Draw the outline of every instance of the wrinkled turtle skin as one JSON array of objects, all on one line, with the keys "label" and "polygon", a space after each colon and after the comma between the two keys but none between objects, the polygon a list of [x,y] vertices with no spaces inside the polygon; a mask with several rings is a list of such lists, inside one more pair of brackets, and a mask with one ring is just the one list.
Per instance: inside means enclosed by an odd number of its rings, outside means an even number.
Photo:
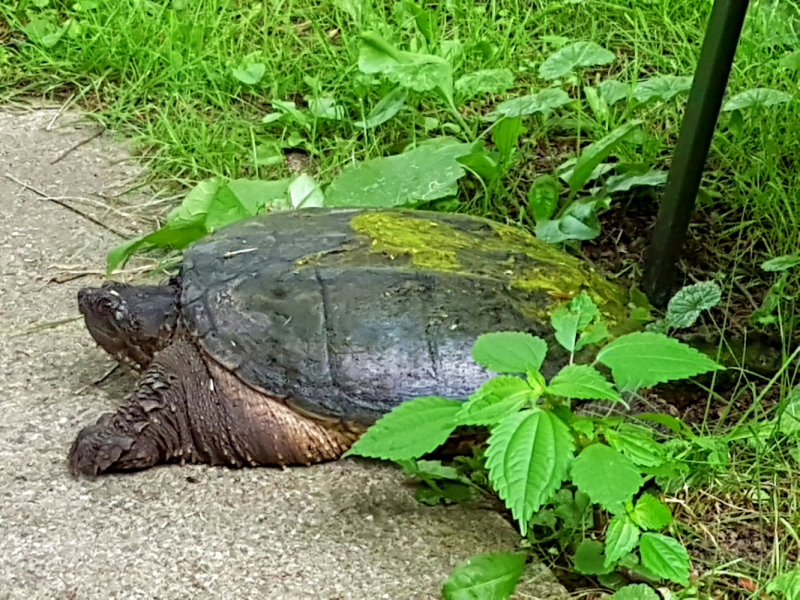
[{"label": "wrinkled turtle skin", "polygon": [[[115,284],[80,291],[79,304],[89,330],[100,345],[119,359],[146,369],[138,387],[115,415],[105,415],[81,432],[70,452],[70,470],[91,476],[108,471],[146,468],[160,462],[183,461],[233,465],[303,464],[338,458],[368,425],[405,400],[428,394],[463,399],[491,375],[471,358],[471,347],[480,333],[509,330],[526,331],[553,341],[549,318],[552,310],[583,291],[588,291],[611,326],[624,322],[626,292],[594,272],[589,265],[536,239],[519,229],[470,216],[409,210],[309,209],[259,216],[234,223],[200,240],[185,251],[181,274],[164,286],[127,286]],[[554,343],[542,370],[551,377],[567,360]]]}]

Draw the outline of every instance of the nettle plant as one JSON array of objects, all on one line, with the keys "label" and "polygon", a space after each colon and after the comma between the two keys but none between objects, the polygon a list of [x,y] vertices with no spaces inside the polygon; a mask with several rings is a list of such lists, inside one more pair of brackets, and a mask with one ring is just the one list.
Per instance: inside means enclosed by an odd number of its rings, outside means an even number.
[{"label": "nettle plant", "polygon": [[[621,566],[640,569],[654,580],[665,579],[684,585],[688,583],[689,555],[678,541],[660,532],[673,521],[669,509],[647,485],[667,458],[667,453],[654,438],[654,429],[631,423],[619,416],[599,417],[575,414],[572,401],[591,400],[625,404],[623,395],[637,389],[722,369],[716,362],[687,345],[660,333],[640,331],[619,336],[593,352],[610,335],[597,307],[585,292],[551,314],[556,342],[569,352],[569,362],[547,382],[540,371],[549,348],[543,339],[522,332],[497,332],[480,335],[472,348],[473,359],[496,374],[465,400],[423,396],[403,403],[368,429],[347,454],[398,462],[409,473],[418,475],[429,485],[437,486],[437,480],[464,481],[458,470],[435,461],[419,460],[443,445],[458,427],[486,427],[489,432],[484,458],[489,485],[505,503],[523,536],[534,542],[542,526],[554,528],[558,517],[564,526],[579,531],[591,531],[596,514],[606,515],[605,542],[586,534],[572,556],[576,572],[606,576]],[[484,555],[457,568],[445,585],[445,597],[455,597],[464,586],[479,584],[502,594],[514,589],[525,561],[517,554]],[[585,349],[595,356],[592,364],[576,364],[576,354]],[[663,415],[648,415],[657,422],[671,423],[676,419]],[[610,370],[611,381],[600,370]],[[435,489],[448,498],[447,489]],[[472,456],[472,465],[481,464]]]}]

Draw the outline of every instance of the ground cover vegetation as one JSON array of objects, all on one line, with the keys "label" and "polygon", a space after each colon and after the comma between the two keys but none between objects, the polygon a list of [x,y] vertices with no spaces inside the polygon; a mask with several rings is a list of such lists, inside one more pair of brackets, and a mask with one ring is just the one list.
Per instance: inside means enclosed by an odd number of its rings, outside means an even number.
[{"label": "ground cover vegetation", "polygon": [[[133,137],[157,189],[191,189],[172,211],[154,215],[151,229],[108,252],[110,273],[137,254],[161,247],[169,252],[145,255],[163,269],[175,263],[182,247],[227,223],[259,212],[313,206],[411,206],[473,213],[526,227],[542,239],[593,259],[608,275],[628,284],[636,282],[711,4],[705,0],[665,1],[439,2],[333,0],[156,2],[148,0],[20,0],[0,6],[0,95],[7,101],[35,95],[90,109],[105,126]],[[632,287],[629,308],[641,330],[612,338],[589,297],[579,295],[551,316],[558,343],[571,353],[594,347],[592,362],[570,364],[548,382],[537,371],[549,349],[544,341],[515,331],[484,336],[475,343],[474,358],[496,373],[463,404],[436,397],[410,401],[383,418],[353,449],[351,453],[395,461],[418,482],[417,497],[426,503],[496,501],[523,536],[521,552],[479,556],[456,568],[442,589],[446,598],[507,598],[531,554],[546,561],[577,595],[625,598],[799,598],[796,475],[800,455],[794,331],[800,207],[795,158],[800,132],[796,94],[800,56],[798,8],[790,2],[759,2],[751,7],[708,165],[682,271],[687,284],[661,315]],[[429,456],[458,427],[485,427],[489,439],[471,455],[444,462]],[[705,354],[682,342],[685,332],[713,334]],[[767,366],[761,337],[778,357]],[[628,405],[648,408],[631,418]]]}]

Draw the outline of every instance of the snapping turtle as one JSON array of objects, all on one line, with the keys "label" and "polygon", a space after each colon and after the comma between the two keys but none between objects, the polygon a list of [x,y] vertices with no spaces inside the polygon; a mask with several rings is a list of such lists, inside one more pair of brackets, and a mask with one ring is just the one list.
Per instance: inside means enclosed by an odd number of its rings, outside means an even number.
[{"label": "snapping turtle", "polygon": [[[464,399],[490,375],[471,358],[471,346],[480,333],[503,330],[525,331],[553,340],[548,317],[554,307],[586,290],[612,324],[623,319],[625,293],[582,262],[513,227],[470,216],[398,209],[308,209],[252,217],[218,230],[186,249],[180,273],[163,286],[132,286],[114,283],[79,291],[78,302],[93,338],[116,359],[145,369],[138,386],[120,408],[81,430],[69,453],[70,472],[91,476],[110,471],[143,469],[159,463],[173,461],[235,466],[308,464],[340,457],[368,426],[403,401],[426,394]],[[542,369],[548,377],[564,364],[567,356],[551,353]]]}]

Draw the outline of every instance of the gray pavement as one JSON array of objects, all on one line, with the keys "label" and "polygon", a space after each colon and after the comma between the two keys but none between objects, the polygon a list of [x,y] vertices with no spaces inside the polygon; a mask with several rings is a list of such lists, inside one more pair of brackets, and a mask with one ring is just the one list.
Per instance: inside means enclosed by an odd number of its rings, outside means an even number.
[{"label": "gray pavement", "polygon": [[[426,507],[415,502],[405,478],[392,467],[347,460],[308,468],[231,470],[223,468],[166,466],[135,474],[107,476],[96,481],[74,480],[66,473],[65,456],[77,430],[120,402],[135,377],[120,370],[96,384],[113,364],[94,344],[79,320],[56,326],[60,320],[78,316],[74,296],[81,286],[98,283],[105,253],[120,237],[21,185],[20,181],[48,196],[59,198],[116,230],[133,231],[150,226],[139,207],[152,201],[149,195],[114,197],[133,182],[140,169],[107,133],[74,147],[94,134],[96,125],[57,108],[32,109],[19,106],[0,109],[0,598],[136,598],[393,599],[436,598],[451,568],[474,553],[515,548],[519,537],[499,515],[486,509],[458,507]],[[564,593],[545,568],[532,566],[517,598],[560,598]],[[97,273],[67,281],[78,272]]]}]

